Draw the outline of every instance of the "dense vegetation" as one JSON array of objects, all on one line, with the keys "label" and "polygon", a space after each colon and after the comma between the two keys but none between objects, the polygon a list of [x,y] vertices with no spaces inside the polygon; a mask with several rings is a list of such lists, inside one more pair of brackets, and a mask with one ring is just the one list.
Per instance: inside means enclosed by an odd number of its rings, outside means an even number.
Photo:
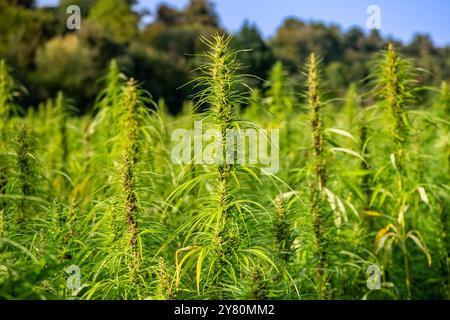
[{"label": "dense vegetation", "polygon": [[[202,39],[206,52],[198,57],[198,75],[192,82],[192,100],[184,103],[180,115],[170,115],[162,99],[158,104],[139,82],[123,74],[115,60],[110,63],[92,111],[82,116],[76,114],[76,105],[61,92],[35,109],[25,109],[17,103],[17,94],[21,89],[3,60],[0,67],[0,297],[10,299],[49,299],[56,298],[101,299],[450,299],[449,185],[450,161],[449,123],[450,96],[447,82],[438,87],[420,88],[421,71],[390,44],[373,60],[367,81],[350,85],[344,99],[333,99],[324,82],[323,57],[310,51],[299,78],[290,78],[281,61],[274,65],[262,91],[250,89],[239,65],[240,52],[234,51],[230,37],[217,35]],[[255,128],[279,128],[280,169],[276,174],[262,175],[260,163],[176,164],[172,159],[171,131],[181,128],[192,129],[195,121],[202,121],[205,127],[221,130]],[[416,98],[424,91],[432,98],[424,102]],[[379,287],[375,276],[377,269],[380,273]]]},{"label": "dense vegetation", "polygon": [[[195,54],[207,49],[198,37],[223,32],[219,17],[210,2],[203,0],[193,0],[184,8],[179,10],[163,4],[151,13],[151,23],[144,23],[143,17],[146,13],[138,10],[134,5],[136,1],[126,0],[61,0],[56,7],[36,8],[33,0],[0,0],[0,59],[4,59],[13,69],[15,77],[29,92],[19,92],[18,101],[25,106],[35,106],[40,102],[53,97],[60,89],[73,100],[80,112],[87,112],[93,104],[101,85],[98,81],[111,60],[115,59],[126,74],[142,83],[143,89],[151,92],[156,102],[163,97],[172,114],[179,112],[182,104],[194,90],[193,85],[187,85],[199,63]],[[266,80],[269,72],[276,61],[282,61],[289,75],[297,75],[310,53],[315,52],[322,57],[322,68],[327,87],[336,96],[342,97],[351,83],[363,80],[369,73],[368,63],[381,50],[385,49],[388,41],[393,43],[400,52],[416,60],[417,65],[431,72],[422,73],[419,80],[422,85],[440,86],[441,81],[450,79],[450,47],[437,48],[428,35],[418,35],[408,44],[403,44],[393,39],[383,39],[377,31],[369,32],[356,28],[344,31],[335,25],[328,25],[318,22],[304,22],[294,18],[287,18],[270,39],[263,39],[256,25],[244,23],[233,39],[231,45],[234,49],[253,49],[240,55],[240,59],[247,72]],[[82,12],[81,29],[72,31],[66,28],[67,6],[78,3]],[[264,83],[256,78],[245,80],[252,86],[262,90]]]},{"label": "dense vegetation", "polygon": [[[232,37],[226,36],[213,5],[209,1],[193,0],[181,11],[161,3],[150,24],[142,25],[143,12],[137,12],[134,0],[62,0],[57,7],[37,8],[33,0],[0,0],[0,297],[10,299],[40,298],[122,299],[450,299],[449,189],[450,165],[449,115],[450,111],[450,47],[436,48],[427,35],[417,35],[409,45],[383,38],[375,31],[367,34],[356,28],[343,32],[339,27],[315,22],[307,23],[294,18],[286,19],[271,39],[263,39],[256,26],[247,23]],[[262,174],[262,164],[231,163],[210,165],[197,163],[178,164],[173,161],[171,134],[180,127],[191,131],[197,121],[220,132],[250,128],[279,129],[280,170],[274,174]],[[65,26],[66,6],[78,3],[83,13],[81,31],[70,31]]]}]

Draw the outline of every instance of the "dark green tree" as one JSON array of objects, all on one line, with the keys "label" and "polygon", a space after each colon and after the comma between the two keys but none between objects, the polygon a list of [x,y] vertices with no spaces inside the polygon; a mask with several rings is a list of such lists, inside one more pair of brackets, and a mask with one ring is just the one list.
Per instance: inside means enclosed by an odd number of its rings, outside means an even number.
[{"label": "dark green tree", "polygon": [[[240,53],[240,60],[243,70],[249,72],[251,69],[251,74],[263,79],[267,77],[268,72],[271,68],[275,61],[273,53],[262,37],[260,32],[255,25],[245,21],[239,32],[234,36],[232,44],[237,50],[246,50]],[[261,81],[254,78],[252,79],[252,84],[259,85]]]},{"label": "dark green tree", "polygon": [[120,43],[126,43],[132,40],[137,34],[139,17],[132,9],[130,3],[124,0],[98,0],[91,10],[88,19],[89,22],[95,25],[112,39]]},{"label": "dark green tree", "polygon": [[7,0],[7,3],[14,6],[21,6],[27,8],[34,8],[35,6],[35,0]]}]

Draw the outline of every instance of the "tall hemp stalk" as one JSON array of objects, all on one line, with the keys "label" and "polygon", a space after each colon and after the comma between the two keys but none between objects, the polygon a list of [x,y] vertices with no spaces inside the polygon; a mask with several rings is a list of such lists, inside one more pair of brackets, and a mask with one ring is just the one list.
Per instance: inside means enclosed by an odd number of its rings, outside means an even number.
[{"label": "tall hemp stalk", "polygon": [[125,194],[125,204],[124,211],[127,224],[128,225],[129,251],[135,257],[134,261],[130,264],[133,280],[135,281],[136,274],[139,270],[139,266],[141,261],[140,251],[138,245],[138,227],[137,220],[138,204],[135,183],[135,166],[139,160],[139,128],[140,128],[138,116],[139,100],[138,93],[135,81],[132,79],[128,81],[123,90],[121,98],[121,102],[124,114],[123,131],[124,129],[124,153],[122,165],[122,178],[123,190]]},{"label": "tall hemp stalk", "polygon": [[[450,90],[448,82],[444,81],[443,81],[441,85],[439,102],[440,108],[440,113],[444,119],[448,119],[450,116]],[[450,175],[450,143],[448,139],[446,139],[444,145],[443,144],[444,151],[444,155],[446,160],[447,172],[449,177]]]},{"label": "tall hemp stalk", "polygon": [[294,191],[289,193],[282,193],[278,195],[275,199],[275,205],[274,230],[275,249],[279,257],[286,263],[288,263],[292,255],[291,247],[295,238],[289,222],[288,215],[288,205],[289,199],[294,195]]},{"label": "tall hemp stalk", "polygon": [[121,102],[122,90],[125,85],[126,77],[120,71],[116,61],[112,60],[103,78],[103,88],[100,92],[97,98],[93,109],[95,113],[92,122],[88,128],[88,137],[92,151],[90,155],[92,157],[88,167],[92,172],[93,176],[103,172],[103,174],[98,180],[98,188],[100,188],[104,182],[104,176],[110,175],[103,170],[110,167],[112,162],[123,156],[123,141],[121,132],[122,126],[120,124],[123,119],[122,113],[124,113]]},{"label": "tall hemp stalk", "polygon": [[399,177],[398,181],[400,190],[403,190],[403,183],[406,173],[406,151],[408,143],[409,130],[410,126],[406,106],[412,100],[411,88],[412,80],[411,67],[410,63],[402,58],[395,50],[392,44],[389,44],[382,67],[382,76],[381,81],[384,83],[385,91],[386,106],[388,110],[390,123],[390,130],[391,138],[395,145],[395,149],[394,153],[395,159],[395,165],[398,171]]},{"label": "tall hemp stalk", "polygon": [[371,128],[368,120],[369,116],[367,114],[367,105],[363,105],[361,104],[359,109],[360,111],[358,115],[359,145],[359,152],[363,158],[360,162],[360,168],[363,172],[360,183],[360,187],[362,191],[364,196],[364,200],[363,209],[366,213],[365,218],[365,222],[367,225],[368,232],[373,231],[374,225],[374,217],[367,213],[371,212],[372,185],[373,179],[373,174],[371,164],[371,154],[369,146],[369,135]]},{"label": "tall hemp stalk", "polygon": [[[112,151],[113,145],[108,141],[117,134],[119,129],[116,122],[119,121],[120,115],[122,112],[121,108],[114,108],[118,105],[117,101],[119,101],[122,93],[122,89],[125,84],[126,79],[125,75],[121,73],[118,65],[116,61],[112,60],[104,77],[103,76],[104,86],[97,98],[94,108],[98,112],[90,129],[91,133],[95,132],[94,143],[97,150],[109,155]],[[109,142],[105,144],[105,140]]]},{"label": "tall hemp stalk", "polygon": [[59,147],[61,150],[61,155],[59,161],[58,161],[61,167],[59,170],[64,171],[67,166],[67,162],[69,154],[69,147],[67,127],[68,117],[68,111],[69,107],[67,99],[61,91],[59,91],[56,98],[55,105],[55,113],[57,123],[56,123],[59,136]]},{"label": "tall hemp stalk", "polygon": [[158,270],[156,282],[156,286],[154,296],[155,300],[175,300],[177,296],[174,289],[173,280],[173,276],[171,270],[168,265],[166,259],[162,257],[159,257],[158,262]]},{"label": "tall hemp stalk", "polygon": [[[210,49],[209,57],[211,61],[206,70],[207,73],[210,78],[210,88],[209,101],[211,105],[210,110],[212,116],[221,133],[222,139],[225,139],[228,130],[233,129],[235,102],[234,100],[236,80],[234,74],[237,68],[236,61],[236,53],[229,50],[229,39],[220,36],[216,36],[210,41],[205,39],[204,41],[209,45]],[[233,219],[234,212],[231,206],[233,199],[231,189],[231,175],[235,169],[233,164],[228,163],[226,146],[222,146],[222,161],[217,167],[217,185],[215,190],[218,201],[218,219],[214,234],[214,239],[217,258],[215,267],[219,274],[217,281],[219,284],[222,276],[222,269],[226,268],[229,258],[227,255],[229,251],[227,247],[233,241],[226,229],[227,224]]]},{"label": "tall hemp stalk", "polygon": [[[263,248],[251,246],[249,231],[249,225],[251,219],[244,214],[251,208],[242,209],[246,201],[240,199],[239,186],[238,182],[244,171],[239,169],[245,166],[229,159],[236,151],[236,145],[227,145],[225,141],[230,130],[239,128],[240,123],[236,116],[237,110],[247,100],[240,90],[243,80],[237,73],[239,65],[236,60],[237,52],[230,49],[230,38],[215,34],[211,39],[202,39],[209,49],[202,57],[206,60],[199,69],[203,75],[193,81],[202,89],[195,97],[198,106],[208,106],[203,116],[203,123],[219,135],[213,143],[215,152],[209,155],[204,153],[212,146],[204,144],[202,151],[205,156],[212,156],[216,158],[212,163],[208,161],[201,166],[203,173],[199,171],[195,181],[189,180],[173,192],[172,197],[197,184],[205,195],[199,199],[199,207],[195,207],[191,218],[177,232],[185,232],[183,242],[186,246],[176,251],[176,286],[180,284],[183,266],[196,266],[196,282],[199,295],[206,291],[218,299],[234,297],[232,289],[243,284],[239,281],[248,276],[251,268],[258,261],[273,263]],[[247,168],[247,173],[252,169]]]},{"label": "tall hemp stalk", "polygon": [[[8,183],[8,165],[7,156],[0,151],[0,195],[4,195],[6,194],[6,190]],[[0,199],[0,210],[4,209],[6,205],[5,199],[1,198]]]},{"label": "tall hemp stalk", "polygon": [[7,122],[13,110],[13,106],[12,103],[14,98],[14,94],[15,84],[13,79],[10,74],[7,66],[4,60],[0,60],[0,149],[6,138],[6,135],[5,131]]},{"label": "tall hemp stalk", "polygon": [[35,159],[33,155],[34,148],[33,142],[28,129],[26,125],[21,125],[16,141],[17,154],[16,161],[18,172],[18,179],[21,197],[19,201],[19,211],[18,222],[21,223],[25,222],[27,227],[29,224],[29,220],[34,216],[28,216],[34,214],[29,205],[30,203],[27,198],[35,195],[35,188],[36,168]]},{"label": "tall hemp stalk", "polygon": [[[293,124],[292,124],[294,108],[294,97],[292,85],[288,73],[285,69],[281,61],[277,61],[273,66],[269,73],[269,78],[266,84],[267,89],[265,101],[268,105],[270,120],[266,125],[272,127],[281,128],[281,144],[280,142],[282,163],[281,165],[283,173],[288,171],[294,156],[292,140],[293,136]],[[282,178],[289,183],[289,175]]]},{"label": "tall hemp stalk", "polygon": [[[367,160],[369,156],[368,139],[369,128],[366,114],[367,112],[366,106],[362,105],[358,92],[356,84],[352,83],[348,89],[345,98],[345,103],[343,107],[342,122],[347,125],[349,132],[357,134],[359,138],[358,152],[364,157],[360,161],[360,168],[364,173],[362,176],[360,183],[360,187],[365,197],[364,210],[370,210],[369,205],[371,194],[371,179],[370,166]],[[371,228],[371,219],[368,219],[369,230]]]},{"label": "tall hemp stalk", "polygon": [[320,94],[319,59],[313,52],[309,57],[307,63],[307,83],[308,87],[307,92],[307,101],[310,114],[310,122],[312,130],[313,157],[314,175],[309,187],[310,189],[310,210],[314,233],[314,247],[315,255],[318,261],[316,271],[319,281],[319,294],[320,298],[326,298],[328,286],[326,276],[324,271],[327,266],[326,248],[327,242],[326,238],[328,215],[329,214],[326,208],[326,198],[324,194],[324,190],[327,180],[326,157],[326,153],[324,141],[324,125],[321,112],[323,106]]},{"label": "tall hemp stalk", "polygon": [[[414,80],[413,69],[410,61],[406,60],[395,50],[391,42],[375,70],[376,82],[375,91],[383,100],[388,116],[390,138],[394,145],[394,149],[390,157],[391,163],[396,173],[395,184],[394,183],[396,196],[394,200],[394,210],[398,212],[398,216],[395,224],[389,224],[378,232],[376,238],[377,252],[383,248],[389,251],[389,246],[386,246],[386,240],[390,238],[398,244],[403,255],[403,259],[404,279],[406,291],[406,296],[409,300],[412,296],[411,287],[411,269],[409,263],[407,244],[408,239],[412,240],[417,247],[426,255],[429,264],[431,264],[431,257],[419,231],[409,229],[406,213],[409,207],[410,193],[407,184],[409,176],[407,161],[407,151],[409,140],[410,123],[408,117],[407,107],[414,101],[413,96],[413,86]],[[416,214],[411,209],[410,214]]]},{"label": "tall hemp stalk", "polygon": [[[0,195],[4,195],[6,191],[6,187],[8,183],[8,175],[7,146],[7,135],[6,130],[12,110],[12,104],[14,96],[14,89],[15,87],[13,78],[10,75],[6,64],[4,60],[0,60]],[[0,199],[0,211],[5,205],[4,199]]]},{"label": "tall hemp stalk", "polygon": [[[450,299],[450,222],[450,214],[449,210],[450,204],[450,198],[444,196],[438,212],[440,225],[439,236],[441,244],[440,264],[441,266],[442,274],[446,275],[446,288],[443,289],[446,295],[447,299]],[[437,132],[441,137],[443,143],[441,143],[443,150],[444,162],[446,166],[447,176],[443,175],[442,179],[444,184],[448,184],[450,177],[450,139],[448,130],[449,126],[448,124],[443,124],[443,128]],[[450,89],[447,82],[443,81],[441,85],[438,106],[437,114],[444,119],[448,119],[450,116]]]},{"label": "tall hemp stalk", "polygon": [[[410,88],[410,66],[400,56],[395,50],[392,44],[389,44],[385,57],[385,62],[383,66],[386,93],[385,97],[390,118],[391,126],[390,130],[391,134],[391,138],[395,145],[394,160],[398,175],[398,190],[401,195],[404,190],[404,185],[406,177],[406,164],[405,153],[409,130],[409,122],[406,110],[406,104],[411,97],[409,92]],[[411,298],[410,270],[406,246],[403,245],[404,266],[405,274],[405,283],[407,291],[407,297]],[[407,204],[402,195],[400,206],[401,215],[400,224],[402,234],[406,234],[405,208]]]}]

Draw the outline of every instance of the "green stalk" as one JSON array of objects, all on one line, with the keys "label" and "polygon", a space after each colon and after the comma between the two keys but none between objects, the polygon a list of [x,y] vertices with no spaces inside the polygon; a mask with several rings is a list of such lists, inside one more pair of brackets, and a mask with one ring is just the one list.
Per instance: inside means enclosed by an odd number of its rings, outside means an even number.
[{"label": "green stalk", "polygon": [[[364,106],[361,110],[359,117],[359,150],[364,159],[360,161],[360,167],[365,173],[361,179],[361,189],[365,197],[364,210],[370,210],[370,204],[372,196],[372,190],[371,185],[373,180],[373,176],[371,171],[370,160],[370,154],[368,144],[368,132],[369,128],[366,122],[365,111]],[[367,216],[366,221],[368,230],[372,231],[374,226],[374,222],[372,217]]]},{"label": "green stalk", "polygon": [[133,262],[130,265],[133,280],[135,280],[136,274],[138,272],[141,259],[138,243],[138,225],[136,217],[138,209],[137,197],[136,194],[134,180],[134,166],[127,153],[125,154],[123,162],[122,175],[122,183],[125,196],[124,212],[126,221],[128,226],[128,250],[135,258]]},{"label": "green stalk", "polygon": [[[6,129],[12,109],[11,104],[13,100],[14,81],[10,75],[6,64],[4,60],[0,60],[0,195],[4,195],[6,191],[6,186],[8,183],[8,168],[6,155],[7,149],[6,143],[7,139]],[[1,198],[0,203],[0,209],[4,208],[5,204],[5,200]]]},{"label": "green stalk", "polygon": [[[450,89],[447,82],[443,81],[441,85],[440,95],[439,100],[439,109],[437,113],[442,114],[442,118],[447,119],[450,117]],[[447,169],[448,176],[450,176],[450,145],[448,142],[443,145]]]},{"label": "green stalk", "polygon": [[[6,189],[8,182],[8,169],[7,158],[4,154],[0,154],[0,195],[5,195],[6,193]],[[6,203],[5,199],[0,199],[0,210],[5,208],[6,204]]]},{"label": "green stalk", "polygon": [[[219,36],[213,38],[212,48],[211,84],[212,86],[211,99],[212,101],[211,110],[215,117],[216,123],[220,129],[223,140],[227,135],[227,130],[232,129],[233,117],[233,110],[228,100],[230,81],[232,76],[230,73],[230,64],[233,61],[227,61],[229,48],[229,40]],[[231,193],[230,178],[234,165],[227,163],[227,157],[225,145],[223,145],[222,160],[222,164],[217,166],[217,174],[218,182],[216,191],[218,194],[219,203],[218,204],[219,216],[214,238],[216,243],[219,265],[219,269],[225,267],[228,259],[227,254],[227,235],[224,229],[232,213],[230,208],[230,204],[232,200]]]},{"label": "green stalk", "polygon": [[251,275],[251,298],[258,301],[267,300],[268,298],[268,284],[266,279],[264,279],[264,270],[260,268],[255,268],[252,270]]},{"label": "green stalk", "polygon": [[121,174],[123,191],[125,195],[124,213],[128,228],[128,250],[134,258],[130,265],[132,280],[134,283],[141,263],[141,259],[138,241],[138,225],[137,221],[138,207],[139,209],[135,183],[135,166],[139,161],[139,138],[140,122],[138,117],[139,113],[139,99],[138,92],[135,81],[130,79],[123,90],[122,99],[123,116],[124,144],[124,154]]},{"label": "green stalk", "polygon": [[234,208],[235,193],[236,189],[233,183],[233,176],[236,171],[236,165],[227,161],[227,154],[235,151],[235,145],[232,150],[228,150],[225,142],[228,132],[236,126],[236,113],[243,101],[242,95],[239,90],[242,80],[237,74],[238,65],[236,60],[237,52],[230,49],[230,38],[219,35],[215,35],[211,40],[202,39],[209,49],[204,56],[207,60],[200,69],[204,75],[195,81],[204,88],[197,96],[199,105],[208,105],[207,118],[212,119],[211,124],[213,128],[220,132],[222,137],[221,150],[221,162],[213,166],[211,171],[213,177],[211,195],[207,201],[211,206],[211,213],[215,219],[205,222],[206,236],[204,247],[211,253],[208,259],[211,263],[211,271],[212,276],[210,288],[219,300],[225,297],[226,282],[234,280],[239,271],[230,261],[236,260],[240,242],[244,237],[240,213]]},{"label": "green stalk", "polygon": [[160,257],[158,261],[157,278],[157,283],[155,291],[155,300],[176,300],[176,293],[174,289],[173,282],[171,278],[172,276],[169,268],[165,259]]},{"label": "green stalk", "polygon": [[[386,103],[390,114],[391,124],[391,138],[395,145],[395,162],[397,167],[399,192],[401,195],[404,190],[406,179],[407,170],[406,165],[405,151],[407,147],[409,131],[409,122],[406,107],[409,98],[410,72],[408,64],[400,56],[395,50],[392,44],[389,44],[388,49],[385,55],[384,74],[386,81]],[[411,281],[407,248],[404,240],[402,244],[403,254],[403,260],[405,276],[405,282],[407,294],[407,298],[411,300]],[[402,216],[401,227],[402,239],[406,239],[406,226],[405,215],[403,212]],[[400,210],[405,210],[406,204],[402,199]]]},{"label": "green stalk", "polygon": [[4,238],[2,237],[6,236],[6,225],[5,220],[4,213],[3,209],[0,208],[0,238]]},{"label": "green stalk", "polygon": [[[384,83],[385,97],[388,110],[391,122],[391,138],[395,145],[395,160],[399,175],[402,177],[406,174],[406,166],[405,151],[407,146],[409,133],[409,121],[407,113],[406,105],[411,98],[410,89],[411,81],[411,75],[410,66],[408,62],[402,59],[400,55],[396,52],[392,44],[389,44],[388,49],[385,55],[385,60],[382,66],[382,75]],[[400,191],[403,187],[403,179],[399,179]]]},{"label": "green stalk", "polygon": [[397,197],[400,198],[397,208],[400,212],[401,216],[398,222],[401,241],[400,245],[403,253],[403,264],[407,299],[411,299],[411,279],[406,242],[407,236],[407,223],[405,215],[407,204],[406,184],[408,180],[408,168],[406,164],[406,152],[409,140],[409,131],[410,125],[407,110],[407,105],[413,101],[412,89],[413,79],[412,67],[409,61],[402,58],[399,53],[395,51],[394,46],[390,43],[379,64],[377,71],[377,89],[380,95],[384,100],[388,115],[390,126],[390,137],[394,145],[394,165],[397,176],[396,182],[397,188]]},{"label": "green stalk", "polygon": [[13,78],[10,76],[8,68],[4,60],[0,60],[0,143],[1,145],[6,138],[5,131],[6,125],[11,114],[12,110],[12,105],[14,90],[15,86]]},{"label": "green stalk", "polygon": [[276,250],[281,258],[287,263],[290,259],[291,247],[293,239],[289,224],[287,218],[287,210],[285,206],[285,202],[286,200],[282,193],[275,198],[275,203],[276,211],[274,222],[274,236],[275,240]]},{"label": "green stalk", "polygon": [[401,229],[401,231],[400,229],[402,241],[401,242],[401,246],[403,254],[403,262],[405,274],[405,282],[407,294],[407,299],[410,300],[411,298],[411,280],[409,264],[408,257],[408,252],[406,244],[407,234],[406,224],[405,217],[406,205],[406,201],[402,198],[401,206],[401,210],[403,210],[401,217],[400,225]]},{"label": "green stalk", "polygon": [[318,66],[319,62],[317,57],[313,52],[308,59],[308,104],[310,112],[310,118],[312,130],[313,154],[317,190],[322,191],[325,186],[327,177],[326,172],[324,144],[323,123],[321,112],[322,105],[320,100],[319,85]]},{"label": "green stalk", "polygon": [[131,78],[126,85],[123,92],[122,104],[124,115],[123,129],[125,134],[123,138],[124,138],[125,152],[128,156],[133,165],[139,162],[139,155],[140,151],[139,144],[139,137],[140,123],[138,115],[139,115],[139,109],[138,95],[135,81]]},{"label": "green stalk", "polygon": [[21,216],[19,218],[19,222],[22,222],[27,214],[27,205],[26,197],[33,196],[35,191],[33,178],[34,174],[34,160],[32,154],[33,149],[30,135],[26,126],[22,125],[19,132],[17,140],[17,165],[19,173],[19,182],[22,199],[20,199],[19,206],[21,212]]},{"label": "green stalk", "polygon": [[326,228],[326,210],[324,209],[325,199],[323,192],[327,181],[326,162],[325,148],[324,144],[323,121],[321,115],[322,104],[320,99],[318,67],[319,61],[316,55],[313,52],[309,57],[307,62],[308,74],[308,92],[307,90],[308,105],[310,112],[310,120],[312,131],[314,177],[310,187],[310,209],[314,233],[314,249],[318,262],[316,270],[320,283],[319,295],[321,299],[326,297],[327,280],[324,271],[326,264],[325,236]]},{"label": "green stalk", "polygon": [[69,145],[67,129],[68,113],[68,102],[63,93],[59,91],[56,98],[55,105],[55,118],[57,129],[57,133],[59,137],[59,142],[58,146],[61,151],[60,158],[58,162],[60,166],[54,166],[63,172],[65,172],[67,167],[67,162],[69,155]]}]

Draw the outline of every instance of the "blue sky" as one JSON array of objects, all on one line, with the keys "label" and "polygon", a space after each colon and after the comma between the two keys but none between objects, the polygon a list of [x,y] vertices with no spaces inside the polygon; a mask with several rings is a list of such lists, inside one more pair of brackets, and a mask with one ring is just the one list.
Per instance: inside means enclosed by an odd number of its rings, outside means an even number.
[{"label": "blue sky", "polygon": [[[410,41],[413,35],[418,32],[430,34],[435,43],[439,45],[450,45],[450,0],[315,0],[215,0],[216,8],[220,15],[222,24],[228,31],[237,31],[245,19],[257,24],[266,37],[272,36],[277,28],[287,16],[294,16],[307,21],[311,20],[329,23],[336,23],[345,29],[356,26],[366,29],[366,21],[368,17],[366,10],[369,5],[378,5],[381,10],[381,31],[383,35],[389,35],[404,41]],[[161,1],[153,0],[140,0],[140,5],[148,8],[153,11]],[[168,0],[162,1],[177,7],[183,7],[189,0]],[[53,4],[59,2],[56,0],[37,0],[41,4]]]}]

